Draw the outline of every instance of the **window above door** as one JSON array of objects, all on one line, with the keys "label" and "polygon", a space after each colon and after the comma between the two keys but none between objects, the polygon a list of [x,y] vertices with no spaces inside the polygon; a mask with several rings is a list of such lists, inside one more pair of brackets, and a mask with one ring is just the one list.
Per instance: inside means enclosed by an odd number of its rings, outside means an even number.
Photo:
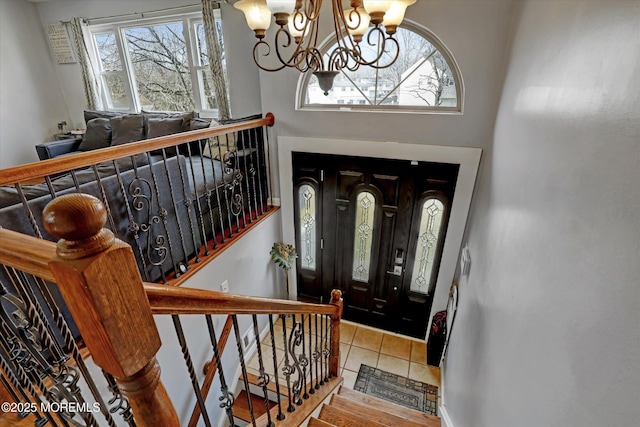
[{"label": "window above door", "polygon": [[[297,104],[297,109],[310,110],[370,111],[392,112],[397,111],[428,113],[461,113],[463,105],[463,87],[461,74],[453,56],[435,34],[423,27],[407,22],[397,30],[397,38],[400,45],[400,53],[398,59],[391,67],[380,69],[369,67],[361,67],[353,72],[344,67],[335,78],[333,88],[326,97],[319,86],[317,78],[310,73],[305,73],[300,76]],[[360,44],[364,52],[368,48],[366,34]],[[332,51],[333,47],[325,43],[325,51]]]}]

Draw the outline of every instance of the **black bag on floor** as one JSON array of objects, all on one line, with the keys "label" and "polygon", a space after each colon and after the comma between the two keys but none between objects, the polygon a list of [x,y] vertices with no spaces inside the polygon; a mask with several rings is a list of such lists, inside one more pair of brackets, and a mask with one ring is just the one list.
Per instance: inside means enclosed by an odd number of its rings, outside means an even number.
[{"label": "black bag on floor", "polygon": [[447,325],[447,311],[440,311],[434,315],[428,340],[427,347],[427,364],[433,366],[439,366],[445,344],[447,332],[446,333]]}]

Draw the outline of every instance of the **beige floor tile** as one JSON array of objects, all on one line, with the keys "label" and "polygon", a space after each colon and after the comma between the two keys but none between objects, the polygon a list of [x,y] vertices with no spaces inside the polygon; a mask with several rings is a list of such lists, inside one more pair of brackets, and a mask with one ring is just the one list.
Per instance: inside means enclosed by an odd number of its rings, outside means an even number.
[{"label": "beige floor tile", "polygon": [[341,343],[340,344],[340,367],[344,367],[348,354],[349,351],[351,346],[349,344]]},{"label": "beige floor tile", "polygon": [[411,354],[411,362],[422,364],[426,364],[426,343],[422,342],[412,341]]},{"label": "beige floor tile", "polygon": [[[271,346],[263,345],[261,347],[263,358],[263,363],[265,371],[270,374],[273,374],[274,369],[273,360],[273,356]],[[259,360],[258,353],[256,352],[250,361],[247,366],[255,370],[259,370],[260,365]],[[283,360],[284,356],[284,350],[276,349],[276,357],[279,365],[282,360]]]},{"label": "beige floor tile", "polygon": [[377,352],[379,352],[382,343],[383,333],[365,328],[358,327],[356,331],[353,340],[352,345]]},{"label": "beige floor tile", "polygon": [[373,367],[377,366],[378,358],[379,354],[373,351],[357,347],[352,346],[349,352],[344,368],[351,371],[358,372],[361,364],[364,364]]},{"label": "beige floor tile", "polygon": [[380,353],[392,356],[403,359],[408,360],[410,359],[411,353],[412,341],[405,338],[392,335],[384,334],[381,347]]},{"label": "beige floor tile", "polygon": [[343,369],[342,374],[342,376],[344,380],[343,384],[346,388],[353,389],[357,378],[358,373],[349,370]]},{"label": "beige floor tile", "polygon": [[426,383],[440,387],[440,369],[436,367],[411,362],[409,370],[409,378]]},{"label": "beige floor tile", "polygon": [[380,354],[377,366],[378,369],[404,377],[407,377],[409,372],[409,361],[388,355]]},{"label": "beige floor tile", "polygon": [[340,342],[343,343],[351,344],[355,333],[357,328],[356,326],[347,323],[341,322],[340,327]]}]

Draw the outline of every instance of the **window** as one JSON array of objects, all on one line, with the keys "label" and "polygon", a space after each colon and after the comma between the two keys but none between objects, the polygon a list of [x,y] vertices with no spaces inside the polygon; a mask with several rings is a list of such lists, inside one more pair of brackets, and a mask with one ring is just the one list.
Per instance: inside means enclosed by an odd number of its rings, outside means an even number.
[{"label": "window", "polygon": [[300,254],[301,265],[303,269],[314,271],[316,270],[316,234],[317,236],[316,225],[317,221],[316,216],[316,193],[315,188],[308,184],[302,184],[298,191],[299,213],[299,228],[300,226],[299,234],[301,243]]},{"label": "window", "polygon": [[[217,103],[210,73],[205,35],[201,12],[168,17],[131,21],[124,23],[90,25],[91,43],[100,81],[102,101],[105,109],[133,111],[147,110],[156,111],[183,111],[196,110],[212,116],[217,116]],[[218,27],[218,34],[222,34],[220,18],[216,10],[215,16]],[[223,68],[226,70],[223,55]]]},{"label": "window", "polygon": [[356,216],[355,223],[353,265],[352,272],[352,279],[356,281],[365,282],[369,281],[371,257],[373,242],[374,223],[376,200],[374,195],[367,191],[362,191],[357,195],[356,204]]},{"label": "window", "polygon": [[[436,36],[425,29],[406,23],[404,28],[398,28],[397,39],[400,46],[400,53],[396,62],[390,67],[377,70],[371,67],[361,67],[355,71],[344,69],[336,76],[333,89],[325,96],[318,84],[317,78],[310,73],[302,74],[302,89],[299,93],[298,107],[305,109],[329,109],[333,106],[345,104],[355,104],[352,110],[381,110],[398,109],[416,111],[446,111],[457,112],[462,111],[462,88],[460,74],[452,56]],[[367,48],[367,34],[360,44],[364,52]],[[334,46],[327,46],[327,52],[332,50]]]},{"label": "window", "polygon": [[444,206],[442,202],[435,198],[429,198],[422,204],[420,223],[417,239],[416,256],[411,277],[410,291],[427,294],[433,271],[435,259],[441,232],[444,213]]}]

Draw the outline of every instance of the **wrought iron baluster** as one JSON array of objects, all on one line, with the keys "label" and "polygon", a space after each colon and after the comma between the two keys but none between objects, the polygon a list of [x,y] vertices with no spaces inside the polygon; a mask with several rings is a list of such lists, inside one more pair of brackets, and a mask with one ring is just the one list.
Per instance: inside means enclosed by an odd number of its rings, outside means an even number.
[{"label": "wrought iron baluster", "polygon": [[171,315],[178,339],[189,374],[193,389],[206,427],[211,427],[211,424],[203,397],[201,391],[195,372],[190,352],[188,348],[186,340],[179,316],[177,315]]},{"label": "wrought iron baluster", "polygon": [[26,212],[33,230],[36,237],[42,239],[43,237],[41,233],[37,223],[34,215],[29,206],[21,186],[19,183],[16,183],[15,186],[21,200],[21,202]]},{"label": "wrought iron baluster", "polygon": [[45,177],[45,181],[49,190],[52,199],[55,199],[57,196],[56,192],[53,186],[51,179],[49,175],[48,175],[46,176]]},{"label": "wrought iron baluster", "polygon": [[[181,154],[180,156],[179,147],[183,144],[173,147],[177,150],[176,159],[178,166],[180,178],[181,190],[183,199],[183,203],[187,210],[187,213],[192,241],[195,253],[195,262],[200,262],[200,246],[204,246],[204,250],[205,254],[209,254],[206,245],[206,239],[201,242],[198,242],[197,225],[195,227],[191,215],[193,203],[192,198],[187,195],[189,188],[188,181],[185,181],[185,177],[188,172],[184,171],[182,163],[180,160]],[[195,180],[193,179],[195,199],[196,199],[196,210],[195,208],[196,221],[202,228],[202,221],[201,208],[199,202]],[[190,148],[188,154],[191,171],[193,175],[193,166]],[[188,262],[189,254],[185,251],[185,265],[188,270],[190,268]],[[202,239],[204,239],[204,232],[202,235]],[[169,175],[168,170],[167,171],[167,175]],[[188,144],[185,145],[189,148]],[[163,148],[163,154],[165,151]]]},{"label": "wrought iron baluster", "polygon": [[72,170],[71,173],[72,181],[73,179],[74,186],[77,192],[79,193],[81,192],[80,187],[79,181],[78,180],[77,175],[75,170]]},{"label": "wrought iron baluster", "polygon": [[[266,413],[267,415],[267,427],[272,427],[275,425],[271,418],[268,390],[268,385],[270,381],[270,377],[268,373],[266,373],[264,365],[261,346],[260,335],[258,328],[257,315],[252,315],[254,334],[256,340],[259,365],[258,385],[262,388],[264,396]],[[275,374],[277,377],[277,370]]]},{"label": "wrought iron baluster", "polygon": [[311,362],[313,361],[313,356],[312,345],[314,334],[312,328],[312,318],[311,314],[308,314],[309,336],[309,343],[308,347],[309,351],[308,359],[309,363],[309,372],[310,376],[309,385],[309,394],[314,394],[315,390],[313,384],[313,366]]},{"label": "wrought iron baluster", "polygon": [[[141,244],[139,235],[140,225],[136,221],[133,214],[130,203],[122,178],[118,162],[114,162],[114,165],[119,186],[125,202],[125,205],[129,222],[128,231],[133,233],[136,244],[136,248],[138,249],[139,258],[142,264],[143,268],[142,274],[144,275],[146,281],[150,281],[149,272],[148,272],[146,260],[144,256],[144,250]],[[131,161],[135,163],[133,157],[131,157]]]},{"label": "wrought iron baluster", "polygon": [[[240,332],[236,315],[232,315],[233,326],[234,330],[236,339],[237,347],[242,373],[247,399],[247,404],[251,419],[252,425],[255,427],[257,427],[256,422],[255,414],[253,408],[251,397],[250,386],[248,381],[248,377],[244,355],[244,352],[242,348]],[[257,345],[261,344],[258,341]]]},{"label": "wrought iron baluster", "polygon": [[266,211],[270,211],[270,204],[273,203],[272,196],[273,198],[273,186],[271,174],[270,150],[269,143],[269,135],[268,130],[265,125],[263,129],[264,140],[263,145],[265,153],[265,171],[267,178],[267,182],[268,186],[267,190],[267,194],[268,199],[266,205]]},{"label": "wrought iron baluster", "polygon": [[[234,164],[231,168],[232,174],[232,182],[227,186],[227,190],[231,193],[231,209],[236,221],[237,233],[241,232],[240,217],[242,217],[243,224],[242,228],[246,228],[246,216],[244,206],[244,196],[242,190],[242,172],[240,171],[237,144],[238,137],[236,135],[235,140],[235,144],[233,154],[229,155],[228,162]],[[227,148],[229,151],[229,134],[225,135],[227,143]],[[236,195],[236,188],[238,192]]]},{"label": "wrought iron baluster", "polygon": [[[221,231],[221,242],[225,244],[226,240],[224,230],[223,208],[222,207],[220,194],[215,172],[215,162],[213,158],[213,151],[212,138],[207,139],[207,145],[209,149],[209,153],[211,153],[210,160],[213,173],[213,180],[216,197],[218,213]],[[220,160],[221,180],[223,186],[225,183],[224,175],[225,171],[224,164]],[[216,245],[216,237],[214,232],[214,245]],[[218,150],[219,148],[219,141],[217,136],[216,138],[218,141]],[[213,216],[213,211],[211,211],[211,215]],[[210,197],[208,194],[208,200]],[[204,171],[204,164],[203,169]]]},{"label": "wrought iron baluster", "polygon": [[[164,228],[165,236],[158,236],[156,241],[159,245],[163,244],[165,237],[169,248],[168,252],[172,265],[175,273],[179,271],[174,257],[174,253],[168,226],[167,225],[167,221],[168,213],[161,203],[159,186],[156,175],[154,171],[153,164],[150,153],[147,151],[147,160],[151,177],[154,184],[152,190],[154,191],[158,204],[158,215],[154,217],[154,221],[157,216],[162,221]],[[165,258],[163,257],[161,263],[153,265],[159,265],[162,274],[163,280],[166,284],[166,279],[164,270],[162,267]],[[152,205],[150,201],[149,210],[150,208],[149,214],[151,217],[152,211]],[[167,254],[160,251],[160,256]],[[151,235],[151,225],[149,225],[149,232]]]},{"label": "wrought iron baluster", "polygon": [[325,323],[326,330],[325,331],[325,343],[323,352],[325,360],[325,381],[328,381],[332,376],[329,370],[329,357],[331,353],[329,347],[328,343],[330,343],[332,338],[330,335],[330,326],[331,318],[329,315],[325,315],[326,318]]},{"label": "wrought iron baluster", "polygon": [[277,401],[278,409],[278,414],[275,418],[279,420],[282,420],[286,417],[282,411],[281,398],[278,370],[277,366],[276,347],[274,331],[273,317],[271,314],[268,316],[269,324],[270,338],[271,342],[272,354],[274,365],[274,376],[276,388]]},{"label": "wrought iron baluster", "polygon": [[[200,226],[201,238],[205,257],[210,254],[207,243],[204,221],[200,199],[200,195],[198,193],[198,189],[190,144],[191,143],[186,144],[189,160],[189,167],[191,172],[194,195],[196,203],[196,209],[197,221]],[[196,245],[196,230],[191,223],[191,217],[190,216],[191,231],[193,238],[194,247],[196,248],[196,262],[200,262],[200,250]],[[187,188],[182,171],[182,166],[181,162],[178,162],[181,172],[181,177],[183,189]],[[205,186],[206,190],[206,174],[203,174]],[[183,192],[186,204],[187,199],[185,190]],[[201,156],[201,165],[204,161]]]},{"label": "wrought iron baluster", "polygon": [[[205,157],[203,151],[202,143],[198,143],[199,154],[202,160],[200,163],[204,180],[205,196],[209,214],[209,221],[211,226],[211,230],[213,243],[213,250],[218,248],[215,225],[214,220],[214,211],[212,208],[211,201],[212,191],[210,190],[206,171],[205,166]],[[209,252],[207,241],[208,240],[206,234],[203,229],[203,235],[207,256]],[[212,164],[212,170],[214,185],[215,187],[215,169]]]},{"label": "wrought iron baluster", "polygon": [[116,236],[118,236],[118,231],[115,224],[111,211],[109,200],[101,180],[101,178],[97,168],[97,164],[93,164],[92,169],[96,178],[96,182],[100,192],[102,199],[104,205],[107,213],[107,216],[111,229]]},{"label": "wrought iron baluster", "polygon": [[292,315],[293,323],[293,327],[290,337],[289,335],[288,349],[293,362],[293,367],[297,373],[297,377],[292,385],[293,400],[296,405],[302,405],[302,400],[301,396],[304,379],[304,375],[302,369],[302,364],[300,359],[296,353],[297,347],[299,347],[303,341],[302,322],[296,322],[296,315]]},{"label": "wrought iron baluster", "polygon": [[315,337],[315,345],[313,353],[313,358],[316,374],[316,380],[315,387],[316,391],[320,387],[319,380],[320,373],[319,372],[319,361],[320,355],[318,347],[318,340],[320,336],[321,332],[318,328],[318,314],[314,314],[315,332],[316,330]]},{"label": "wrought iron baluster", "polygon": [[301,329],[301,344],[300,353],[298,357],[299,362],[302,367],[302,383],[303,385],[302,390],[304,399],[308,399],[309,395],[307,389],[307,369],[309,366],[309,360],[305,353],[306,349],[305,348],[305,318],[302,313],[300,321]]},{"label": "wrought iron baluster", "polygon": [[221,408],[225,409],[230,426],[235,426],[233,412],[233,405],[235,401],[235,397],[229,390],[225,378],[215,332],[213,321],[211,315],[206,315],[206,321],[213,350],[219,376],[221,388],[221,395],[219,398]]},{"label": "wrought iron baluster", "polygon": [[284,364],[282,368],[286,381],[287,385],[288,399],[288,403],[287,412],[295,412],[295,407],[293,404],[293,397],[291,383],[291,376],[293,372],[293,366],[289,362],[289,355],[287,335],[286,328],[286,316],[281,314],[282,329],[283,335],[284,357],[285,357]]},{"label": "wrought iron baluster", "polygon": [[[177,225],[180,241],[184,257],[182,261],[178,263],[178,270],[174,270],[175,274],[175,277],[179,277],[183,273],[184,273],[190,268],[188,262],[188,253],[186,246],[184,235],[181,224],[182,222],[178,216],[178,212],[177,203],[175,198],[173,182],[167,163],[166,151],[163,147],[162,151],[162,155],[165,175],[169,185],[169,193],[171,201],[171,204],[175,213],[173,222]],[[190,213],[190,206],[187,206],[187,212]],[[179,157],[176,157],[176,160],[179,164]],[[195,250],[198,246],[194,244]],[[167,231],[167,237],[169,234]]]},{"label": "wrought iron baluster", "polygon": [[320,367],[320,386],[324,385],[325,381],[325,377],[323,359],[323,351],[324,329],[324,320],[325,316],[324,315],[320,315],[320,346],[319,350],[320,350],[318,355]]},{"label": "wrought iron baluster", "polygon": [[[229,238],[233,237],[232,221],[231,216],[232,216],[229,197],[228,193],[228,189],[229,185],[232,185],[234,179],[233,176],[233,170],[228,167],[227,162],[223,157],[221,149],[219,136],[216,136],[217,145],[219,154],[219,160],[221,164],[222,174],[222,180],[224,188],[224,193],[225,201],[227,212],[227,217],[229,225]],[[227,182],[226,174],[231,174],[231,183]],[[228,141],[227,146],[228,148]]]},{"label": "wrought iron baluster", "polygon": [[[236,139],[236,149],[237,159],[239,163],[242,156],[242,164],[244,168],[244,174],[247,199],[247,203],[249,212],[249,222],[252,223],[253,221],[253,213],[251,207],[250,199],[251,195],[251,191],[249,183],[249,172],[247,163],[248,159],[251,154],[250,146],[249,144],[249,149],[246,148],[246,143],[243,137],[243,146],[241,152],[243,153],[240,155],[239,147],[237,147],[237,143],[238,139]],[[249,140],[250,145],[249,131],[243,133],[244,137]],[[244,212],[244,198],[243,200],[243,214]],[[243,215],[245,218],[245,228],[246,226],[246,217]],[[238,137],[240,136],[240,132],[238,132]]]},{"label": "wrought iron baluster", "polygon": [[[249,160],[250,164],[249,171],[252,181],[254,207],[256,218],[263,214],[262,205],[258,206],[258,194],[259,190],[256,186],[256,175],[258,171],[259,167],[257,159],[254,165],[254,153],[257,157],[257,148],[254,149],[253,142],[255,141],[257,142],[258,135],[257,128],[252,129],[246,132],[254,136],[249,138],[249,149],[248,147],[249,155]],[[260,181],[260,177],[258,175],[258,185]]]}]

